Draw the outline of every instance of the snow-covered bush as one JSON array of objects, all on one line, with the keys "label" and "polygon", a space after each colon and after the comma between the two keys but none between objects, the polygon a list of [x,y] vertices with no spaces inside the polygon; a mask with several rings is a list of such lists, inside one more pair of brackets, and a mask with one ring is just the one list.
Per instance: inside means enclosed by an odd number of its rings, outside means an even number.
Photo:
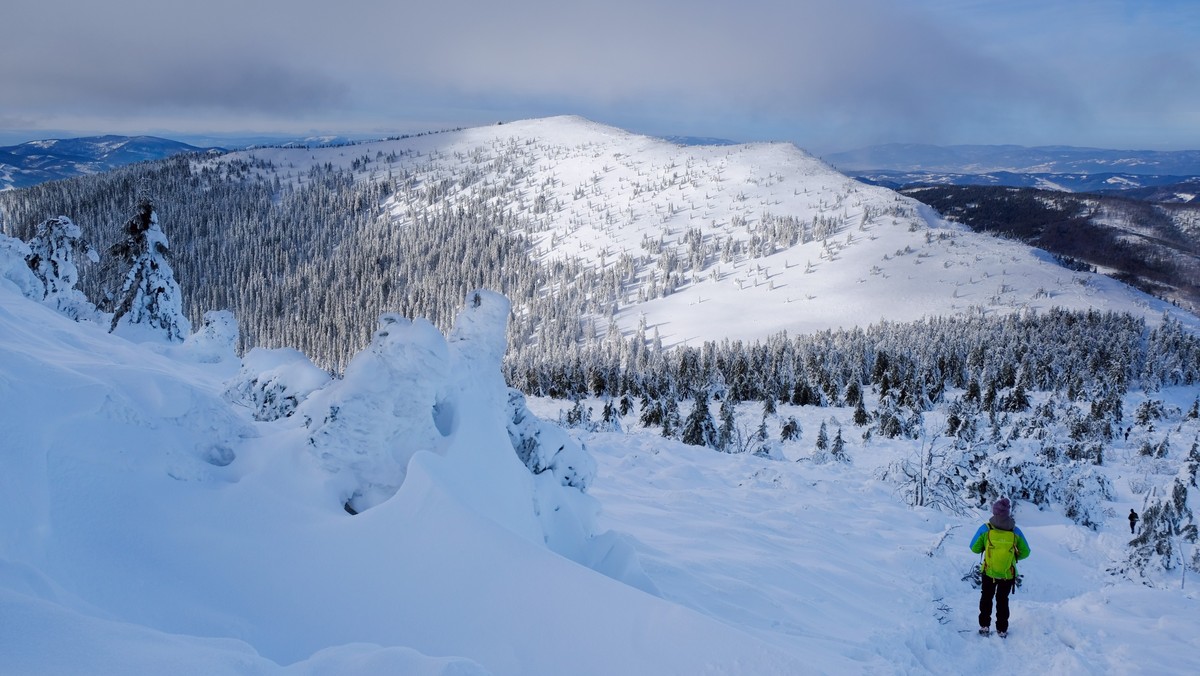
[{"label": "snow-covered bush", "polygon": [[236,359],[236,346],[239,338],[238,325],[234,313],[224,310],[206,312],[200,329],[188,336],[184,343],[184,352],[196,361],[203,363],[216,363]]},{"label": "snow-covered bush", "polygon": [[982,464],[981,472],[989,478],[984,497],[985,502],[989,504],[1000,497],[1005,496],[1013,500],[1020,500],[1040,506],[1046,505],[1054,493],[1054,484],[1055,478],[1051,469],[1037,459],[1032,454],[1020,449],[1012,449],[989,455]]},{"label": "snow-covered bush", "polygon": [[1029,448],[1018,447],[986,457],[979,472],[988,479],[975,487],[980,490],[983,503],[987,504],[1003,496],[1027,502],[1042,508],[1054,504],[1061,505],[1066,516],[1081,525],[1094,530],[1113,514],[1106,504],[1114,499],[1115,491],[1107,476],[1098,470],[1093,463],[1086,461],[1051,462],[1030,452]]},{"label": "snow-covered bush", "polygon": [[337,475],[341,500],[358,513],[392,497],[404,480],[410,458],[420,450],[442,454],[447,447],[452,409],[445,400],[450,372],[450,352],[444,337],[430,322],[421,319],[410,320],[396,314],[382,315],[371,343],[350,362],[343,379],[323,391],[319,401],[309,400],[312,405],[304,410],[310,431],[309,444],[324,468]]},{"label": "snow-covered bush", "polygon": [[97,314],[96,308],[76,286],[79,279],[79,271],[76,261],[79,255],[92,262],[99,261],[98,254],[83,240],[80,228],[65,215],[45,220],[37,226],[35,237],[29,243],[30,253],[27,259],[29,267],[43,284],[45,291],[44,302],[76,321],[96,319]]},{"label": "snow-covered bush", "polygon": [[41,301],[45,294],[45,286],[30,269],[27,263],[27,258],[31,253],[28,245],[20,240],[0,233],[0,280],[11,284],[25,297]]},{"label": "snow-covered bush", "polygon": [[1107,476],[1097,471],[1094,466],[1082,463],[1072,463],[1057,468],[1055,473],[1059,475],[1054,487],[1054,497],[1063,507],[1066,516],[1079,525],[1096,530],[1108,519],[1113,517],[1113,511],[1105,504],[1114,500],[1114,489]]},{"label": "snow-covered bush", "polygon": [[585,490],[594,478],[596,470],[595,462],[583,445],[577,442],[561,428],[538,419],[528,409],[524,395],[516,389],[508,389],[508,434],[517,456],[535,476],[549,471],[563,486],[570,486]]},{"label": "snow-covered bush", "polygon": [[331,375],[317,367],[300,351],[289,348],[272,349],[254,348],[242,359],[242,366],[237,375],[226,383],[224,395],[227,400],[250,408],[256,420],[269,421],[291,416],[302,402],[312,393],[328,384]]},{"label": "snow-covered bush", "polygon": [[966,499],[966,485],[970,472],[964,451],[952,443],[940,442],[937,436],[930,438],[922,437],[920,445],[910,456],[881,469],[879,476],[882,480],[894,483],[907,504],[916,507],[929,507],[957,514],[965,514],[969,509]]}]

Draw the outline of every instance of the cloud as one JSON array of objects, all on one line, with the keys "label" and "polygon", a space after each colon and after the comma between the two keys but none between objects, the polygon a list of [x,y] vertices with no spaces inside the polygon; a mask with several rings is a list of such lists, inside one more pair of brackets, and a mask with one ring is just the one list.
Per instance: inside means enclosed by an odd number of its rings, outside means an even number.
[{"label": "cloud", "polygon": [[1038,135],[1101,135],[1140,117],[1184,130],[1200,105],[1195,43],[1200,27],[1179,20],[1164,28],[1169,12],[1112,0],[1064,0],[1060,2],[927,0],[899,3],[886,0],[718,1],[611,0],[588,4],[535,0],[505,3],[459,0],[417,4],[378,0],[234,1],[112,0],[106,3],[12,0],[10,39],[0,43],[0,62],[18,65],[0,71],[0,105],[13,117],[91,113],[114,120],[145,115],[217,126],[241,119],[269,125],[403,126],[406,120],[442,120],[447,125],[572,111],[656,131],[761,138],[766,134],[835,146],[891,140],[1017,142]]}]

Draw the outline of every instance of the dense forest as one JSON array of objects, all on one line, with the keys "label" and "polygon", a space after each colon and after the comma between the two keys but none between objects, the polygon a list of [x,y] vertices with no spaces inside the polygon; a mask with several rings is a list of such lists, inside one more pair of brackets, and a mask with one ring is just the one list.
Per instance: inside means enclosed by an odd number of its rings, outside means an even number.
[{"label": "dense forest", "polygon": [[[601,252],[598,265],[563,256],[534,256],[532,237],[555,237],[543,220],[564,206],[533,190],[531,156],[521,148],[500,148],[492,158],[471,158],[480,168],[449,174],[438,169],[432,156],[362,155],[347,169],[318,164],[304,171],[259,160],[206,161],[204,157],[183,156],[0,194],[0,212],[6,232],[26,241],[48,215],[69,215],[95,250],[107,250],[114,244],[140,193],[153,196],[163,229],[171,239],[175,271],[185,299],[187,315],[195,324],[207,309],[229,309],[241,325],[241,346],[296,347],[335,373],[365,344],[380,311],[428,318],[441,329],[447,329],[462,298],[471,289],[486,287],[504,292],[515,304],[509,339],[514,353],[551,354],[591,343],[616,331],[614,316],[625,305],[670,295],[689,281],[710,273],[715,263],[758,258],[803,241],[825,240],[846,227],[839,198],[828,206],[831,215],[806,220],[764,212],[748,238],[724,237],[690,229],[673,240],[645,237],[638,251]],[[123,272],[106,256],[101,265],[83,268],[79,286],[106,310]],[[661,177],[646,177],[648,189],[667,190],[690,181],[686,168]],[[615,214],[596,200],[594,216],[608,223],[636,216]],[[592,203],[584,186],[575,190],[575,199]],[[733,227],[750,227],[735,213]]]}]

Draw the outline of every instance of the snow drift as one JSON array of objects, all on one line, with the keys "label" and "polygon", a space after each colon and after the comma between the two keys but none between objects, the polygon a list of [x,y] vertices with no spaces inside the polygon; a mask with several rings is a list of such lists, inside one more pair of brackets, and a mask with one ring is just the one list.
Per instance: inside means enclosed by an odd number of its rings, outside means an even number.
[{"label": "snow drift", "polygon": [[[305,394],[295,414],[261,422],[225,396],[248,372],[213,356],[229,337],[215,316],[206,340],[133,344],[93,323],[76,323],[21,295],[27,281],[6,255],[0,295],[0,409],[5,412],[0,504],[0,671],[49,673],[106,672],[535,674],[602,673],[794,672],[801,668],[795,659],[727,626],[641,591],[652,588],[622,535],[595,532],[596,501],[582,491],[595,467],[579,445],[534,418],[507,390],[498,371],[508,302],[494,293],[473,293],[448,340],[421,322],[385,316],[375,339],[345,377]],[[513,448],[523,439],[537,460],[533,474]],[[354,516],[343,507],[348,500],[362,509]]]}]

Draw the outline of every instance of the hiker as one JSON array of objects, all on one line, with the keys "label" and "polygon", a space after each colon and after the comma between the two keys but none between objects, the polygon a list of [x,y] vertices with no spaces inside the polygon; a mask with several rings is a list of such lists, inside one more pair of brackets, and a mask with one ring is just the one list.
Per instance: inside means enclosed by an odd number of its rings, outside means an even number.
[{"label": "hiker", "polygon": [[996,602],[996,629],[999,637],[1007,637],[1009,614],[1008,598],[1014,587],[1017,577],[1015,562],[1029,557],[1030,550],[1026,539],[1011,516],[1011,503],[1007,497],[1002,497],[992,505],[992,517],[976,531],[970,546],[972,552],[982,554],[981,573],[982,586],[979,607],[979,634],[987,636],[990,632],[992,604],[994,597]]},{"label": "hiker", "polygon": [[1131,508],[1128,518],[1129,521],[1131,534],[1135,534],[1135,527],[1136,523],[1139,519],[1138,514]]}]

